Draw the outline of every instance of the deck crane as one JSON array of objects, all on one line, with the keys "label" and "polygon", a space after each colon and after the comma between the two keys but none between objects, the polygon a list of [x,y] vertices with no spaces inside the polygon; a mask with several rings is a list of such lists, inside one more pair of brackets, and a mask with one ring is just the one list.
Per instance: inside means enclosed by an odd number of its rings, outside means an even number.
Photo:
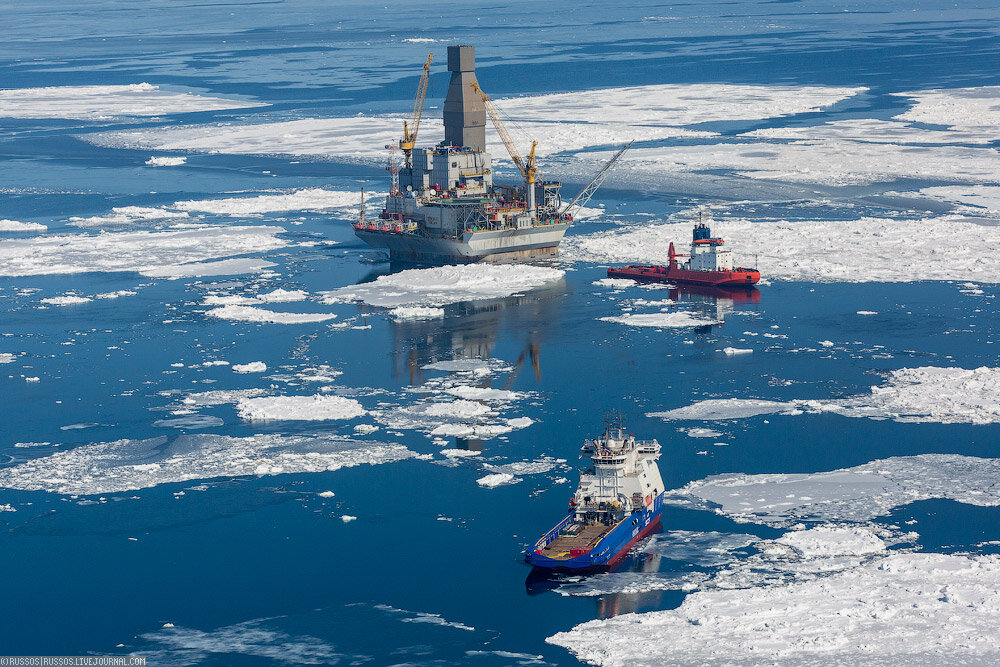
[{"label": "deck crane", "polygon": [[403,137],[399,142],[399,147],[404,153],[406,166],[411,167],[411,156],[417,137],[429,80],[429,72],[433,54],[429,54],[422,70],[414,103],[412,114],[409,122],[404,120]]},{"label": "deck crane", "polygon": [[587,204],[590,199],[603,182],[613,167],[627,150],[629,149],[634,141],[633,139],[622,146],[615,154],[600,170],[588,185],[578,194],[576,198],[560,211],[560,215],[572,215],[578,210]]},{"label": "deck crane", "polygon": [[499,135],[514,163],[525,180],[526,186],[527,208],[530,215],[534,216],[536,211],[535,190],[535,185],[538,175],[535,156],[537,141],[532,141],[527,160],[523,160],[501,120],[498,111],[489,96],[474,81],[469,84],[481,98],[488,113]]}]

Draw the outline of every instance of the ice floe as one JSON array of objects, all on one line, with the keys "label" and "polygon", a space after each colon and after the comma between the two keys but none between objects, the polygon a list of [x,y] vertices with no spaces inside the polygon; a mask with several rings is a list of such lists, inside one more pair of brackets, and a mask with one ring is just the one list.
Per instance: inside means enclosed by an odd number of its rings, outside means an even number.
[{"label": "ice floe", "polygon": [[93,272],[134,271],[152,277],[181,277],[187,275],[219,275],[210,271],[214,268],[230,273],[240,273],[263,260],[249,259],[234,260],[223,267],[214,266],[222,262],[206,262],[206,260],[267,251],[288,245],[276,236],[285,230],[280,227],[258,226],[233,226],[161,231],[133,231],[96,234],[52,235],[23,239],[0,240],[0,276],[15,276]]},{"label": "ice floe", "polygon": [[687,436],[697,438],[715,438],[723,435],[721,432],[711,429],[696,427],[692,427],[694,428],[679,429],[680,431],[685,433]]},{"label": "ice floe", "polygon": [[635,314],[631,313],[626,313],[620,316],[610,316],[599,318],[599,320],[639,327],[670,328],[681,328],[698,327],[717,324],[719,320],[706,318],[701,314],[683,311],[670,311],[668,312]]},{"label": "ice floe", "polygon": [[[382,154],[386,145],[397,141],[401,118],[392,117],[351,116],[336,118],[319,118],[235,125],[231,124],[163,127],[89,134],[81,138],[100,146],[161,151],[179,151],[232,154],[296,155],[334,156],[372,162],[373,156]],[[421,139],[431,145],[443,138],[443,127],[430,123],[426,128],[421,127]]]},{"label": "ice floe", "polygon": [[[789,142],[719,143],[663,147],[633,148],[623,157],[621,169],[629,170],[633,179],[649,178],[662,181],[664,174],[695,173],[727,170],[740,177],[800,184],[818,184],[830,186],[850,186],[909,179],[932,180],[951,182],[996,183],[996,152],[993,148],[950,145],[905,145],[832,139],[817,139]],[[588,158],[597,160],[610,158],[610,151],[587,153]],[[864,161],[857,159],[860,154],[864,155]]]},{"label": "ice floe", "polygon": [[617,571],[579,579],[570,579],[555,590],[562,595],[590,597],[611,594],[631,595],[664,590],[687,591],[759,587],[813,580],[855,567],[886,554],[887,544],[880,535],[899,543],[911,537],[896,535],[886,528],[833,524],[825,524],[808,529],[793,530],[775,539],[765,539],[749,534],[675,530],[653,535],[642,548],[638,557],[655,566],[662,558],[685,564],[684,570],[650,571]]},{"label": "ice floe", "polygon": [[983,86],[981,87],[939,89],[894,93],[896,95],[913,99],[917,102],[908,110],[894,118],[898,119],[929,124],[946,126],[984,137],[988,141],[995,140],[997,127],[1000,123],[1000,86]]},{"label": "ice floe", "polygon": [[278,288],[270,292],[258,294],[255,299],[263,303],[276,303],[295,302],[302,301],[308,298],[308,293],[303,290],[287,290]]},{"label": "ice floe", "polygon": [[[953,130],[933,130],[921,127],[916,127],[897,116],[897,120],[887,120],[868,118],[858,118],[832,121],[816,125],[790,126],[758,129],[743,134],[740,136],[771,139],[820,140],[847,140],[856,143],[857,150],[867,150],[864,144],[869,143],[902,144],[924,145],[929,144],[985,144],[992,140],[990,136],[980,131],[966,131],[970,128],[960,128]],[[759,144],[761,150],[768,150],[771,144]]]},{"label": "ice floe", "polygon": [[47,230],[47,226],[39,223],[22,222],[8,219],[0,219],[0,232],[43,232]]},{"label": "ice floe", "polygon": [[373,608],[386,612],[406,616],[406,618],[400,618],[401,622],[414,623],[424,623],[468,631],[475,631],[474,627],[455,621],[450,621],[444,618],[440,614],[425,612],[416,612],[398,608],[383,604],[375,604]]},{"label": "ice floe", "polygon": [[443,318],[445,313],[443,308],[415,306],[408,307],[404,306],[392,308],[389,315],[394,319],[399,320],[419,320]]},{"label": "ice floe", "polygon": [[236,258],[205,262],[195,262],[146,268],[141,271],[142,275],[153,278],[176,279],[195,277],[206,277],[264,272],[275,265],[265,260],[254,258]]},{"label": "ice floe", "polygon": [[594,281],[592,284],[596,286],[607,287],[615,289],[622,289],[637,286],[636,281],[628,279],[605,278]]},{"label": "ice floe", "polygon": [[41,490],[67,495],[87,495],[118,492],[146,488],[161,484],[219,477],[331,471],[356,465],[389,463],[415,456],[413,452],[400,445],[367,441],[361,442],[338,436],[312,435],[258,435],[243,437],[190,433],[171,440],[165,437],[137,440],[130,439],[84,445],[9,467],[0,469],[0,487],[25,490]]},{"label": "ice floe", "polygon": [[420,367],[425,370],[431,370],[460,373],[487,374],[496,370],[500,370],[507,366],[504,362],[494,359],[487,359],[470,358],[466,359],[447,360],[430,363]]},{"label": "ice floe", "polygon": [[110,214],[85,218],[79,217],[69,217],[69,225],[85,228],[107,228],[111,229],[144,225],[168,225],[189,220],[190,216],[187,212],[179,211],[171,211],[163,208],[134,206],[126,206],[122,207],[113,207]]},{"label": "ice floe", "polygon": [[94,294],[93,298],[97,299],[108,300],[115,299],[126,296],[133,296],[137,294],[137,292],[133,290],[116,290],[114,291]]},{"label": "ice floe", "polygon": [[166,166],[179,166],[185,164],[187,159],[186,157],[154,156],[152,156],[144,163],[149,166],[159,167]]},{"label": "ice floe", "polygon": [[521,481],[521,478],[516,478],[513,474],[507,473],[494,473],[483,476],[475,481],[482,487],[487,488],[495,488],[503,485],[514,484]]},{"label": "ice floe", "polygon": [[714,566],[726,564],[736,559],[731,553],[761,541],[756,536],[739,533],[725,533],[714,531],[705,532],[681,530],[670,530],[660,533],[654,534],[642,549],[642,553],[654,555],[685,563],[689,562],[702,566]]},{"label": "ice floe", "polygon": [[260,361],[256,361],[254,362],[250,362],[246,364],[233,364],[231,368],[234,372],[243,374],[254,373],[261,373],[266,371],[267,367],[265,363]]},{"label": "ice floe", "polygon": [[240,295],[228,295],[210,294],[203,300],[202,305],[216,305],[220,306],[260,304],[267,303],[281,303],[302,301],[308,299],[308,293],[302,290],[286,290],[279,288],[271,292],[259,294],[254,296]]},{"label": "ice floe", "polygon": [[336,651],[334,647],[315,637],[308,635],[293,635],[267,627],[272,618],[262,618],[205,631],[177,626],[172,623],[166,623],[155,632],[141,634],[141,639],[151,643],[137,652],[154,664],[171,665],[190,665],[225,657],[227,662],[232,661],[234,655],[242,655],[285,664],[334,664],[353,658]]},{"label": "ice floe", "polygon": [[323,313],[308,313],[278,312],[258,307],[241,305],[228,305],[212,309],[206,312],[209,317],[246,322],[286,324],[295,324],[320,322],[336,318],[337,314]]},{"label": "ice floe", "polygon": [[[174,202],[171,207],[180,211],[208,213],[216,215],[239,216],[257,215],[268,213],[291,211],[320,211],[333,208],[356,207],[360,202],[360,192],[329,190],[321,188],[307,188],[288,193],[270,194],[209,200],[191,200]],[[381,196],[376,192],[372,197]]]},{"label": "ice floe", "polygon": [[773,541],[788,546],[804,557],[823,557],[847,555],[865,555],[886,552],[886,543],[867,528],[854,526],[834,526],[824,525],[801,531],[791,531]]},{"label": "ice floe", "polygon": [[244,398],[255,397],[264,394],[266,390],[259,388],[251,388],[249,389],[223,390],[213,390],[201,392],[189,393],[182,400],[183,405],[190,407],[203,407],[221,405],[231,403],[235,403]]},{"label": "ice floe", "polygon": [[1000,620],[1000,602],[994,594],[1000,584],[1000,558],[993,556],[972,557],[938,554],[907,553],[891,555],[821,577],[789,584],[727,590],[718,589],[690,594],[676,610],[624,615],[609,619],[591,621],[549,638],[548,642],[565,647],[585,662],[606,665],[772,664],[783,665],[824,664],[989,664],[1000,659],[1000,640],[992,630]]},{"label": "ice floe", "polygon": [[45,298],[41,299],[41,303],[58,306],[62,306],[75,305],[89,302],[93,300],[88,297],[83,297],[76,295],[65,295],[61,296]]},{"label": "ice floe", "polygon": [[763,414],[779,413],[788,415],[826,413],[833,413],[848,417],[863,417],[893,420],[899,422],[923,422],[989,424],[1000,422],[1000,368],[986,367],[971,369],[940,367],[916,367],[890,371],[884,384],[871,387],[871,392],[838,399],[799,399],[775,401],[752,398],[708,399],[680,408],[647,414],[667,420],[710,420],[741,419]]},{"label": "ice floe", "polygon": [[88,120],[101,120],[125,116],[141,117],[267,106],[261,103],[161,90],[158,86],[147,83],[126,85],[97,85],[10,89],[0,90],[0,117],[29,118],[64,118]]},{"label": "ice floe", "polygon": [[1000,215],[1000,186],[995,185],[971,184],[954,186],[938,186],[923,188],[916,192],[892,193],[905,197],[913,197],[929,199],[934,201],[947,203],[955,206],[955,213],[972,217],[997,219]]},{"label": "ice floe", "polygon": [[[864,218],[857,220],[823,220],[790,222],[769,220],[753,221],[730,219],[715,222],[712,229],[733,248],[737,264],[752,264],[755,257],[761,273],[771,280],[819,282],[895,282],[919,280],[972,281],[994,283],[1000,280],[988,258],[1000,254],[1000,226],[981,225],[952,216],[917,220],[899,220],[883,218]],[[669,242],[680,242],[690,238],[691,222],[685,221],[625,227],[617,230],[566,237],[559,248],[563,259],[601,263],[663,263]]]},{"label": "ice floe", "polygon": [[[539,140],[539,155],[618,143],[637,138],[644,141],[681,137],[713,137],[716,133],[680,126],[715,121],[750,120],[816,111],[866,90],[862,88],[806,86],[764,86],[715,84],[657,85],[604,89],[573,93],[494,99],[505,115],[516,121],[520,129]],[[84,137],[89,141],[105,146],[154,150],[223,153],[319,155],[370,161],[384,146],[398,140],[399,116],[353,116],[337,118],[318,118],[239,125],[208,125],[105,132]],[[429,145],[441,140],[442,127],[434,122],[421,130]],[[492,128],[488,128],[491,142],[497,140]]]},{"label": "ice floe", "polygon": [[152,423],[153,427],[187,429],[192,430],[220,426],[224,424],[224,420],[218,417],[206,415],[199,415],[195,414],[157,420]]},{"label": "ice floe", "polygon": [[346,287],[321,293],[325,304],[359,301],[376,306],[391,308],[410,306],[438,307],[460,301],[499,298],[558,282],[565,276],[563,270],[527,265],[500,265],[478,264],[474,265],[456,265],[419,269],[410,269],[378,277],[375,281]]},{"label": "ice floe", "polygon": [[247,421],[310,420],[339,420],[352,419],[367,413],[358,401],[340,396],[320,395],[312,396],[277,396],[244,398],[237,401],[236,408],[239,416]]},{"label": "ice floe", "polygon": [[458,385],[445,390],[447,393],[460,398],[476,401],[508,401],[517,400],[523,397],[524,394],[508,390],[462,385]]},{"label": "ice floe", "polygon": [[972,505],[985,506],[1000,506],[1000,489],[994,484],[1000,471],[1000,460],[945,454],[924,454],[883,459],[846,469],[812,473],[730,474],[714,475],[669,492],[671,503],[710,508],[739,522],[784,526],[803,520],[864,522],[888,514],[896,507],[920,500],[942,498]]},{"label": "ice floe", "polygon": [[553,122],[608,123],[639,125],[661,125],[680,126],[722,121],[752,120],[815,112],[863,92],[867,88],[849,87],[707,84],[663,84],[597,89],[580,92],[550,94],[496,100],[512,119]]}]

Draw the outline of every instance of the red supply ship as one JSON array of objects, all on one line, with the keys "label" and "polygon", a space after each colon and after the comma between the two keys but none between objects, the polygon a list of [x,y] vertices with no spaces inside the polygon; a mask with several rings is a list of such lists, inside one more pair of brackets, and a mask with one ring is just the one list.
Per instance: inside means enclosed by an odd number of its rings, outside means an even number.
[{"label": "red supply ship", "polygon": [[[690,255],[682,255],[675,252],[673,242],[669,246],[669,265],[665,267],[660,265],[630,265],[620,268],[610,267],[606,273],[609,277],[630,279],[645,282],[664,282],[725,288],[744,287],[752,286],[760,280],[760,274],[757,269],[734,267],[731,252],[723,248],[724,240],[720,238],[713,238],[707,224],[700,222],[694,227]],[[676,257],[690,257],[687,262],[679,263]]]}]

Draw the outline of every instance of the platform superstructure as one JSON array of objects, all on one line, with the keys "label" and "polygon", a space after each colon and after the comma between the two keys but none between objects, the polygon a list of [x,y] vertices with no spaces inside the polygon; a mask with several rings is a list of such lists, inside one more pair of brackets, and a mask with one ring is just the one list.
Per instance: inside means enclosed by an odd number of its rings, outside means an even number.
[{"label": "platform superstructure", "polygon": [[583,455],[589,459],[589,466],[581,473],[578,489],[570,501],[568,515],[534,544],[526,553],[526,560],[536,567],[563,570],[584,570],[611,567],[623,558],[631,546],[653,532],[659,525],[664,493],[664,488],[657,464],[662,449],[656,440],[641,441],[625,431],[621,418],[614,415],[607,420],[604,432],[600,438],[587,440],[582,448]]},{"label": "platform superstructure", "polygon": [[[474,46],[448,46],[448,68],[452,74],[443,110],[445,140],[436,146],[421,149],[415,146],[431,59],[425,65],[411,122],[404,124],[404,136],[399,145],[403,153],[404,165],[391,164],[392,182],[384,210],[375,219],[362,217],[353,225],[356,235],[368,244],[388,250],[390,259],[417,262],[441,262],[512,261],[553,256],[573,217],[574,210],[585,203],[579,197],[568,205],[562,203],[560,182],[542,179],[535,162],[535,141],[526,157],[522,158],[490,98],[479,87],[475,74]],[[515,187],[493,184],[493,161],[485,142],[488,115],[525,182]],[[600,180],[622,151],[598,175]]]}]

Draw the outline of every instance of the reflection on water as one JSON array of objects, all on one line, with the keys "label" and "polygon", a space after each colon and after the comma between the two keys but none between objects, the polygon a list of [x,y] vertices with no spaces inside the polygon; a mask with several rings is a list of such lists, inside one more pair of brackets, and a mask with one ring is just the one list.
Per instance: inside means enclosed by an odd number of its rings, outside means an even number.
[{"label": "reflection on water", "polygon": [[455,448],[468,451],[483,452],[484,448],[484,442],[482,439],[472,438],[467,438],[455,437]]},{"label": "reflection on water", "polygon": [[[541,568],[533,568],[525,581],[526,592],[530,595],[537,595],[576,584],[590,577],[601,577],[634,574],[655,574],[660,571],[662,556],[655,554],[633,551],[632,555],[628,556],[617,566],[605,572],[591,573],[554,572]],[[664,592],[661,588],[631,592],[618,591],[603,593],[595,597],[596,613],[599,618],[607,618],[660,606]]]},{"label": "reflection on water", "polygon": [[[560,281],[525,294],[502,298],[460,302],[443,306],[444,317],[424,320],[393,320],[392,373],[395,379],[405,379],[412,386],[420,386],[425,380],[421,367],[434,362],[461,359],[491,359],[499,331],[506,330],[522,331],[526,342],[502,388],[508,389],[520,375],[525,365],[530,365],[538,381],[541,377],[540,356],[541,344],[549,327],[561,319],[562,299],[565,289],[565,280]],[[482,386],[490,387],[488,377]]]},{"label": "reflection on water", "polygon": [[[651,590],[639,592],[629,593],[622,592],[610,593],[599,596],[597,602],[597,613],[599,618],[610,618],[621,614],[634,613],[644,608],[655,607],[659,605],[663,594],[663,590]],[[627,558],[616,572],[645,573],[657,573],[660,569],[661,556],[641,553],[633,557]]]},{"label": "reflection on water", "polygon": [[760,291],[754,287],[725,289],[716,287],[689,285],[677,285],[669,288],[668,293],[671,300],[677,303],[684,303],[690,305],[692,309],[723,324],[726,317],[738,305],[756,304],[760,303]]}]

